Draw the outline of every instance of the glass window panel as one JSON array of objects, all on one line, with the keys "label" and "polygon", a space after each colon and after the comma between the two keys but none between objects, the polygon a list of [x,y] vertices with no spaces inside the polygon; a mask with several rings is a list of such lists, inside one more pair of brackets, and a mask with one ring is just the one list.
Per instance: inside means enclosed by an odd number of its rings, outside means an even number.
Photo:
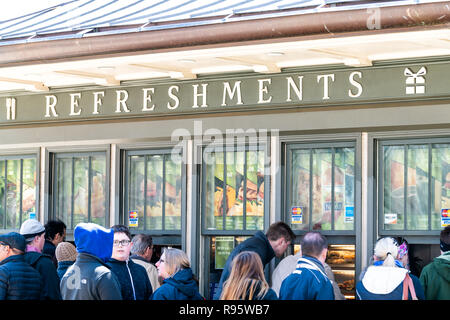
[{"label": "glass window panel", "polygon": [[244,152],[226,152],[226,173],[227,177],[226,181],[227,185],[227,190],[225,195],[226,199],[225,203],[227,212],[226,216],[225,229],[230,230],[236,229],[241,230],[243,229],[244,203],[244,169],[245,163],[244,156],[245,158]]},{"label": "glass window panel", "polygon": [[405,186],[404,167],[404,160],[405,152],[403,146],[386,146],[383,148],[384,166],[384,173],[383,208],[384,226],[385,230],[400,230],[404,229],[404,190]]},{"label": "glass window panel", "polygon": [[177,230],[181,229],[181,161],[173,162],[170,155],[166,155],[165,168],[165,230]]},{"label": "glass window panel", "polygon": [[91,159],[91,190],[90,194],[91,200],[91,222],[96,223],[102,225],[106,224],[106,205],[107,207],[106,198],[106,160],[104,156],[92,156]]},{"label": "glass window panel", "polygon": [[130,156],[130,166],[128,194],[128,212],[126,212],[127,216],[126,215],[125,219],[129,219],[131,212],[136,212],[138,221],[136,229],[141,231],[144,227],[144,197],[145,183],[144,179],[145,167],[145,156]]},{"label": "glass window panel", "polygon": [[354,165],[355,153],[353,148],[335,148],[335,159],[334,182],[335,186],[334,193],[334,230],[354,230],[354,225],[355,210],[354,205],[354,187],[355,183],[354,172]]},{"label": "glass window panel", "polygon": [[7,219],[6,228],[16,229],[20,227],[20,191],[21,186],[20,179],[20,160],[7,160],[7,175],[6,198],[6,205]]},{"label": "glass window panel", "polygon": [[6,186],[5,179],[6,181],[5,170],[6,160],[0,160],[0,227],[1,229],[5,228],[5,223],[4,225],[5,217],[5,204]]},{"label": "glass window panel", "polygon": [[441,217],[441,210],[446,209],[450,209],[450,144],[434,144],[432,150],[432,184],[431,182],[432,190],[432,217],[431,215],[432,230],[442,230]]},{"label": "glass window panel", "polygon": [[310,202],[310,150],[294,150],[292,153],[292,164],[291,177],[292,181],[291,194],[291,202],[288,209],[289,209],[288,216],[291,221],[291,228],[294,230],[308,230],[309,226],[309,220],[310,210],[309,206]]},{"label": "glass window panel", "polygon": [[36,160],[31,158],[32,159],[23,159],[23,171],[22,175],[23,179],[22,211],[24,215],[22,218],[22,221],[28,219],[30,213],[36,213]]},{"label": "glass window panel", "polygon": [[260,180],[261,170],[259,167],[259,151],[247,151],[247,176],[245,188],[246,202],[245,209],[246,207],[246,230],[256,230],[259,223],[258,214],[258,208],[260,208],[258,204],[258,191],[259,193],[258,184],[262,181]]},{"label": "glass window panel", "polygon": [[407,195],[407,230],[428,230],[428,168],[429,162],[428,145],[412,145],[408,146]]},{"label": "glass window panel", "polygon": [[332,149],[315,149],[313,153],[313,203],[312,218],[313,230],[331,230],[332,188]]},{"label": "glass window panel", "polygon": [[72,171],[73,163],[72,158],[61,158],[56,160],[57,173],[56,182],[55,210],[55,215],[68,226],[73,229],[74,225],[71,224],[72,204]]},{"label": "glass window panel", "polygon": [[[211,152],[205,152],[204,162],[205,170],[205,191],[204,195],[205,211],[205,224],[207,229],[212,230],[259,230],[263,229],[264,223],[264,170],[265,156],[264,151],[249,150],[243,151],[237,151],[229,150],[225,153]],[[223,191],[224,182],[226,186],[225,194]],[[221,213],[226,212],[225,219]],[[226,176],[225,182],[222,180],[225,174]]]},{"label": "glass window panel", "polygon": [[[255,227],[254,230],[262,230],[264,223],[264,190],[265,168],[265,152],[261,150],[258,153],[257,181],[257,190],[256,203],[252,207],[252,215],[246,214],[252,219],[252,216],[255,223]],[[248,216],[247,221],[247,229],[252,230],[249,226],[250,224]]]},{"label": "glass window panel", "polygon": [[75,158],[74,165],[74,185],[73,200],[74,204],[73,211],[73,224],[75,227],[78,223],[85,222],[89,222],[88,216],[89,212],[89,157],[81,157],[79,158]]},{"label": "glass window panel", "polygon": [[[147,161],[147,165],[146,200],[146,212],[147,216],[146,223],[146,229],[162,230],[163,195],[163,155],[152,155],[146,157]],[[142,166],[142,173],[144,172],[144,168]],[[144,194],[144,190],[142,189],[142,194]]]},{"label": "glass window panel", "polygon": [[211,229],[224,230],[223,219],[223,215],[224,195],[223,191],[224,187],[223,177],[224,159],[224,153],[213,153],[204,153],[205,159],[204,159],[206,166],[205,170],[206,180],[205,201],[206,213],[206,228]]}]

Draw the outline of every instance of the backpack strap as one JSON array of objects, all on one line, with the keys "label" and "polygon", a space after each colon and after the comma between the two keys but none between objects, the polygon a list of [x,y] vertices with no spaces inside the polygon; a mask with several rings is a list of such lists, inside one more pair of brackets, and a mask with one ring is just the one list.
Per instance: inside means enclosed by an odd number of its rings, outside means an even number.
[{"label": "backpack strap", "polygon": [[403,293],[402,300],[407,300],[409,299],[408,295],[408,291],[412,292],[411,293],[412,300],[418,300],[417,296],[416,295],[414,286],[411,278],[407,272],[404,280],[403,283]]}]

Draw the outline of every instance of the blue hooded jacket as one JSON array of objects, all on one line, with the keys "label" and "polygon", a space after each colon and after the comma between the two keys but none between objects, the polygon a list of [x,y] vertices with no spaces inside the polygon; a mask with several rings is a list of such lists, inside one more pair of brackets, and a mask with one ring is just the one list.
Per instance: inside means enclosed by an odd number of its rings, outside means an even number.
[{"label": "blue hooded jacket", "polygon": [[110,269],[105,262],[111,257],[113,248],[114,234],[113,229],[106,229],[94,223],[80,223],[75,227],[74,236],[78,254],[75,263],[69,267],[62,278],[60,283],[61,293],[64,300],[122,300],[120,284],[117,278]]},{"label": "blue hooded jacket", "polygon": [[151,299],[154,300],[204,300],[203,296],[199,293],[197,284],[193,278],[192,270],[189,268],[180,270],[171,277],[167,278],[163,281],[163,285],[156,290],[153,294]]},{"label": "blue hooded jacket", "polygon": [[111,257],[113,251],[114,233],[113,229],[107,229],[103,227],[93,223],[79,223],[74,230],[74,237],[75,241],[76,249],[78,253],[87,253],[95,256],[105,262],[107,262]]}]

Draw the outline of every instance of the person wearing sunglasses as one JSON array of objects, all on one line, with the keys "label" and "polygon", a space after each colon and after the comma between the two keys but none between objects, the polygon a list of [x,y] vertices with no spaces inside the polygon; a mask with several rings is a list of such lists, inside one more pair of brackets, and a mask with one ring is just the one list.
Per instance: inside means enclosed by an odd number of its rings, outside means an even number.
[{"label": "person wearing sunglasses", "polygon": [[145,268],[130,259],[130,252],[133,244],[131,241],[131,235],[129,229],[124,225],[115,225],[111,228],[114,230],[114,242],[112,256],[108,263],[112,271],[117,277],[119,279],[121,290],[123,300],[149,300],[153,292],[152,287]]}]

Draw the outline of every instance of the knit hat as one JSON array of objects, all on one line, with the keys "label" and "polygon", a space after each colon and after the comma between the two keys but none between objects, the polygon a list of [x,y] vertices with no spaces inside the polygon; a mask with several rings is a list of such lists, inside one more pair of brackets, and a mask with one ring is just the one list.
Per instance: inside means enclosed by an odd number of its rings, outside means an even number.
[{"label": "knit hat", "polygon": [[11,232],[6,234],[0,235],[0,243],[6,245],[7,245],[11,248],[17,249],[23,252],[25,252],[26,248],[26,242],[24,237],[18,233],[16,232]]},{"label": "knit hat", "polygon": [[55,254],[57,261],[75,261],[77,256],[77,252],[75,246],[69,242],[63,242],[59,243],[55,251]]},{"label": "knit hat", "polygon": [[45,230],[44,226],[38,221],[35,219],[28,219],[22,223],[20,230],[20,234],[23,235],[26,240],[30,240],[36,236],[41,234],[46,231]]}]

